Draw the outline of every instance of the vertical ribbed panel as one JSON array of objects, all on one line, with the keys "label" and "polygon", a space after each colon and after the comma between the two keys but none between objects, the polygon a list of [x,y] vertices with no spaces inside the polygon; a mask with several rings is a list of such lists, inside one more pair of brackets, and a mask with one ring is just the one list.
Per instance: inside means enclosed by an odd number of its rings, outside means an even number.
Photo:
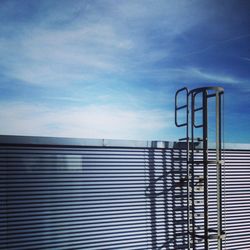
[{"label": "vertical ribbed panel", "polygon": [[[158,249],[186,249],[187,239],[186,188],[179,182],[186,176],[186,167],[184,163],[185,152],[177,149],[110,147],[45,146],[5,145],[0,148],[0,195],[1,199],[0,216],[1,227],[0,232],[1,250],[60,250],[67,249],[110,250],[129,249],[133,250]],[[226,177],[226,217],[227,245],[226,250],[250,249],[250,150],[228,150],[225,155],[226,159],[225,173]],[[211,223],[215,222],[216,214],[214,203],[215,191],[213,187],[215,183],[215,172],[211,165],[210,174],[210,201]],[[210,242],[211,249],[216,249],[216,243]]]}]

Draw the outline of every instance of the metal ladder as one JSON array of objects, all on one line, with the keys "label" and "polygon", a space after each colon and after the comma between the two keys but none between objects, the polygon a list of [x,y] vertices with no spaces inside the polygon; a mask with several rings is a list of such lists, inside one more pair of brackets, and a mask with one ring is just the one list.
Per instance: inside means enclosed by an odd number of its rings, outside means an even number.
[{"label": "metal ladder", "polygon": [[[175,96],[175,123],[177,127],[185,127],[186,136],[178,140],[184,144],[186,149],[186,158],[187,174],[186,178],[187,196],[187,219],[188,249],[203,249],[210,250],[211,241],[215,241],[218,250],[222,250],[222,242],[225,237],[225,233],[222,229],[222,180],[221,167],[223,163],[222,158],[222,131],[221,120],[222,96],[224,93],[224,89],[217,87],[207,87],[194,89],[189,91],[186,87],[178,90]],[[215,104],[215,152],[215,157],[211,158],[208,153],[208,98],[214,98]],[[209,187],[208,176],[210,168],[215,168],[216,182],[216,226],[211,227],[210,219],[209,200]],[[185,103],[180,106],[178,101],[180,94],[184,95]],[[180,122],[179,112],[182,112],[185,117],[184,121]],[[200,112],[201,123],[197,125],[197,112]],[[201,104],[197,108],[197,96],[200,96]],[[195,139],[197,131],[202,135]]]}]

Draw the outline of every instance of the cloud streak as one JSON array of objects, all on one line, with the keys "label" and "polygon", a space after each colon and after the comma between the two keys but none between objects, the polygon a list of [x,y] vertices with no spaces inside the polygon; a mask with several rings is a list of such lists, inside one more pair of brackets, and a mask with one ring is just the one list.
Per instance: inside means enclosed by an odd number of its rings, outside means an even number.
[{"label": "cloud streak", "polygon": [[244,80],[225,74],[213,73],[207,72],[198,68],[191,68],[187,70],[186,74],[187,74],[191,77],[205,81],[217,83],[228,84],[244,84],[245,82]]}]

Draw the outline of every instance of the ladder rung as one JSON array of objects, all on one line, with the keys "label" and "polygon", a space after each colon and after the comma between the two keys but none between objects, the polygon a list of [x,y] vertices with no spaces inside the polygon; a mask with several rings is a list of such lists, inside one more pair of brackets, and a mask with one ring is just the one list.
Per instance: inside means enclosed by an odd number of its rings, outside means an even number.
[{"label": "ladder rung", "polygon": [[203,141],[203,139],[202,139],[198,137],[199,138],[194,138],[194,140],[201,141]]},{"label": "ladder rung", "polygon": [[[207,238],[210,239],[216,239],[221,238],[219,239],[224,239],[225,235],[226,234],[219,234],[221,235],[213,234],[209,234]],[[205,235],[194,234],[196,235],[194,236],[201,239],[205,239],[206,238]]]},{"label": "ladder rung", "polygon": [[[210,236],[209,234],[207,238],[210,239],[217,239],[218,237],[218,235],[216,234],[211,234]],[[194,234],[196,235],[194,236],[201,239],[205,239],[206,238],[205,235]]]},{"label": "ladder rung", "polygon": [[195,109],[194,108],[194,112],[196,112],[204,109],[202,108],[204,107],[200,107]]},{"label": "ladder rung", "polygon": [[186,141],[190,138],[188,137],[183,137],[185,138],[180,138],[179,141]]},{"label": "ladder rung", "polygon": [[193,124],[195,128],[202,128],[203,126],[203,124],[199,125],[197,125]]},{"label": "ladder rung", "polygon": [[175,110],[180,110],[188,107],[186,106],[188,105],[183,105],[175,108],[177,109]]},{"label": "ladder rung", "polygon": [[[194,138],[193,141],[194,143],[201,142],[204,140],[200,138]],[[192,143],[192,138],[190,138],[190,143]]]},{"label": "ladder rung", "polygon": [[187,123],[181,123],[183,124],[178,124],[178,128],[179,127],[187,126]]},{"label": "ladder rung", "polygon": [[208,94],[207,97],[208,98],[216,96],[216,94]]},{"label": "ladder rung", "polygon": [[222,160],[216,161],[218,160],[213,160],[201,161],[195,160],[197,161],[188,161],[188,163],[199,164],[203,164],[201,163],[205,164],[203,163],[210,164],[218,164],[216,163],[220,164],[224,164],[226,162]]},{"label": "ladder rung", "polygon": [[[189,139],[191,143],[192,138],[188,137],[183,137],[185,138],[180,138],[179,141],[187,141]],[[197,141],[200,142],[204,140],[202,139],[198,137],[199,138],[193,138],[194,141]]]}]

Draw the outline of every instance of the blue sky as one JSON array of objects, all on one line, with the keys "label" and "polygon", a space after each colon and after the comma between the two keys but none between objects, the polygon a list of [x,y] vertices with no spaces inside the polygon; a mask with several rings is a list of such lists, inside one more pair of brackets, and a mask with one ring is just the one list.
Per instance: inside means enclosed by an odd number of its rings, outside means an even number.
[{"label": "blue sky", "polygon": [[186,86],[191,89],[196,87],[218,85],[225,88],[225,138],[227,142],[250,143],[250,86],[249,82],[250,52],[250,2],[242,0],[198,1],[181,0],[177,1],[167,0],[149,1],[145,0],[69,1],[26,1],[1,0],[0,13],[0,91],[0,134],[7,134],[96,138],[166,140],[176,140],[179,136],[179,132],[174,125],[174,94],[177,89]]}]

